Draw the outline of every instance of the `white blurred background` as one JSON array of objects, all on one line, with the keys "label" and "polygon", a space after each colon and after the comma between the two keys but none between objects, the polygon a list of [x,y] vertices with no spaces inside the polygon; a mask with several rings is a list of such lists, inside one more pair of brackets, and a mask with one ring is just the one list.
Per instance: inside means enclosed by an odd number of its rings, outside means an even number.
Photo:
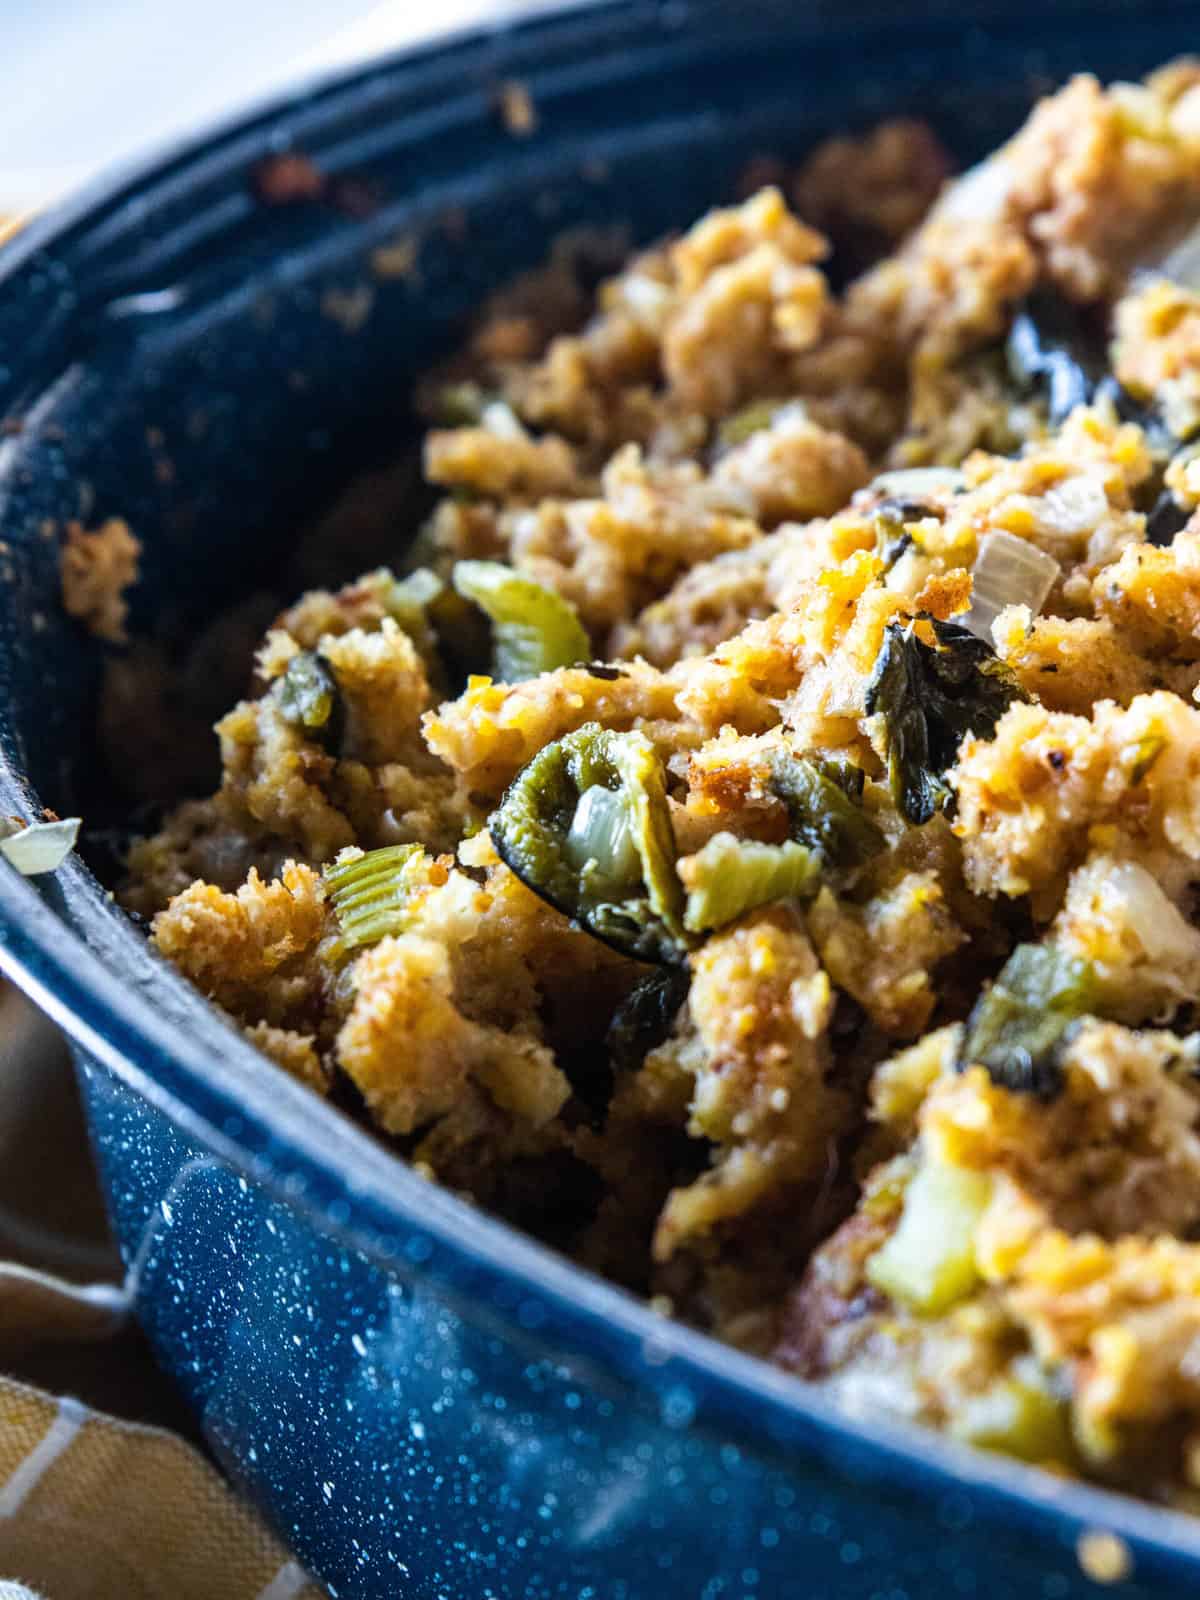
[{"label": "white blurred background", "polygon": [[4,44],[0,57],[0,213],[26,213],[58,197],[107,164],[124,160],[303,76],[487,17],[500,19],[517,8],[517,0],[321,0],[0,0]]}]

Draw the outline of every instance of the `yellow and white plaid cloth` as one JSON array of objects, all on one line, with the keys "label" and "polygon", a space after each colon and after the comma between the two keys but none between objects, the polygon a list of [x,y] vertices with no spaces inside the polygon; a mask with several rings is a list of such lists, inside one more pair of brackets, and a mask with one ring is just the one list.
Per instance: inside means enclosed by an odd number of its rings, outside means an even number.
[{"label": "yellow and white plaid cloth", "polygon": [[[180,1419],[181,1409],[126,1323],[119,1290],[102,1282],[120,1271],[106,1231],[64,1046],[51,1026],[0,979],[0,1600],[320,1600],[325,1591],[306,1574],[196,1448],[166,1428],[122,1419],[96,1407]],[[25,218],[0,215],[0,243],[20,229]],[[100,1288],[80,1288],[77,1281],[97,1278]],[[54,1384],[54,1394],[23,1379]]]},{"label": "yellow and white plaid cloth", "polygon": [[65,1053],[55,1034],[13,991],[0,987],[0,1259],[0,1342],[0,1395],[0,1600],[188,1600],[318,1600],[324,1594],[194,1446],[160,1422],[191,1428],[177,1397],[153,1367],[140,1337],[124,1316],[120,1289],[80,1281],[116,1278]]},{"label": "yellow and white plaid cloth", "polygon": [[238,1600],[318,1600],[323,1593],[193,1448],[162,1428],[120,1422],[66,1396],[56,1399],[10,1379],[0,1379],[0,1574],[0,1600],[24,1587],[45,1600]]}]

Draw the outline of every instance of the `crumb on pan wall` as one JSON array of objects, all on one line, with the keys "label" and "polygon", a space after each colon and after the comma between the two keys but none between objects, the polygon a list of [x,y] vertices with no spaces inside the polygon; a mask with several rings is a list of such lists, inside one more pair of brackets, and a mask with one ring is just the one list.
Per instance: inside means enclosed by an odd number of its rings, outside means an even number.
[{"label": "crumb on pan wall", "polygon": [[60,555],[60,575],[63,606],[69,615],[77,619],[98,639],[118,644],[126,642],[125,625],[129,609],[124,593],[137,579],[141,545],[123,520],[110,517],[96,530],[88,532],[80,522],[68,522]]}]

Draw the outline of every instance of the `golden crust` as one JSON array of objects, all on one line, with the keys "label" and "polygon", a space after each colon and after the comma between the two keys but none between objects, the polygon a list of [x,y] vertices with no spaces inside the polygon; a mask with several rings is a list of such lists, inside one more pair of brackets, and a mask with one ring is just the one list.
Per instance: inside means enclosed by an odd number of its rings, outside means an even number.
[{"label": "golden crust", "polygon": [[158,951],[179,966],[200,989],[236,1015],[281,1025],[319,1002],[320,970],[309,960],[325,928],[324,891],[320,877],[305,865],[286,861],[276,879],[264,881],[252,867],[244,884],[232,895],[199,880],[178,895],[153,919],[152,939]]},{"label": "golden crust", "polygon": [[663,1048],[694,1083],[689,1110],[689,1130],[717,1146],[713,1167],[698,1180],[669,1194],[655,1230],[653,1249],[657,1260],[668,1260],[685,1241],[741,1216],[784,1185],[819,1181],[828,1164],[831,1147],[846,1122],[850,1106],[841,1091],[827,1081],[831,1060],[826,1036],[834,994],[800,922],[784,910],[752,915],[712,938],[693,959],[688,1021],[678,1038]]},{"label": "golden crust", "polygon": [[1119,841],[1129,855],[1149,861],[1173,888],[1200,856],[1200,712],[1162,691],[1136,697],[1125,710],[1108,701],[1097,702],[1090,718],[1050,712],[1037,705],[1014,704],[999,721],[993,740],[965,739],[952,779],[959,799],[956,829],[963,841],[966,878],[976,893],[1015,895],[1033,893],[1041,903],[1056,898],[1072,865],[1080,860],[1090,842]]},{"label": "golden crust", "polygon": [[270,1058],[290,1075],[318,1094],[327,1095],[331,1085],[331,1073],[318,1052],[314,1036],[260,1022],[244,1029],[248,1041]]}]

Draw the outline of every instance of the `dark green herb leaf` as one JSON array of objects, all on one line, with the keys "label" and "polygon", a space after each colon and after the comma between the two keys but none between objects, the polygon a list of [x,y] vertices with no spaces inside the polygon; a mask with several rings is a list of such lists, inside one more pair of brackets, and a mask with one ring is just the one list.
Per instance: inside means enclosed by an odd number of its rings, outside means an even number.
[{"label": "dark green herb leaf", "polygon": [[890,572],[903,555],[917,542],[908,525],[932,517],[942,518],[943,513],[937,506],[909,496],[892,496],[879,503],[872,513],[876,529],[876,552],[883,564],[885,572]]},{"label": "dark green herb leaf", "polygon": [[1148,543],[1161,547],[1167,547],[1171,545],[1176,535],[1190,521],[1191,512],[1181,506],[1170,489],[1163,489],[1146,518],[1145,536]]},{"label": "dark green herb leaf", "polygon": [[664,968],[642,979],[631,991],[615,1012],[607,1034],[607,1046],[614,1070],[633,1071],[640,1067],[648,1053],[664,1042],[687,995],[690,979],[685,968]]},{"label": "dark green herb leaf", "polygon": [[927,618],[937,643],[929,646],[916,633],[912,624],[889,623],[866,692],[866,712],[884,717],[890,785],[896,806],[911,823],[922,824],[947,805],[952,794],[944,778],[965,735],[990,736],[1003,712],[1015,701],[1028,699],[1010,669],[1000,661],[988,644],[960,625]]},{"label": "dark green herb leaf", "polygon": [[1152,455],[1165,461],[1179,445],[1180,440],[1168,427],[1157,404],[1152,399],[1146,402],[1138,401],[1111,373],[1097,385],[1094,397],[1095,401],[1106,400],[1111,404],[1118,419],[1122,422],[1133,422],[1144,432],[1146,445]]},{"label": "dark green herb leaf", "polygon": [[[683,926],[684,893],[676,868],[676,851],[662,766],[649,740],[639,732],[616,733],[592,722],[541,750],[514,779],[488,826],[499,856],[528,887],[600,939],[634,958],[661,963],[682,963],[690,942]],[[614,799],[598,805],[592,789],[607,791]],[[574,827],[582,812],[589,821],[587,828]]]},{"label": "dark green herb leaf", "polygon": [[826,779],[852,801],[861,803],[865,787],[865,774],[862,768],[847,755],[834,752],[817,755],[813,754],[805,758]]},{"label": "dark green herb leaf", "polygon": [[1090,402],[1107,368],[1106,350],[1102,330],[1079,308],[1050,289],[1039,289],[1024,302],[1013,319],[1006,347],[1009,370],[1014,381],[1024,392],[1040,394],[1046,401],[1049,422],[1054,426],[1062,422],[1076,406]]},{"label": "dark green herb leaf", "polygon": [[292,657],[276,686],[278,704],[284,717],[303,730],[304,734],[334,755],[339,750],[344,729],[344,703],[333,669],[326,659],[314,651],[302,651]]},{"label": "dark green herb leaf", "polygon": [[1088,962],[1067,956],[1048,943],[1018,945],[989,989],[980,996],[968,1020],[959,1060],[960,1071],[973,1064],[983,1065],[997,1085],[1049,1099],[1061,1088],[1060,1048],[1072,1026],[1097,1006],[1096,974]]}]

